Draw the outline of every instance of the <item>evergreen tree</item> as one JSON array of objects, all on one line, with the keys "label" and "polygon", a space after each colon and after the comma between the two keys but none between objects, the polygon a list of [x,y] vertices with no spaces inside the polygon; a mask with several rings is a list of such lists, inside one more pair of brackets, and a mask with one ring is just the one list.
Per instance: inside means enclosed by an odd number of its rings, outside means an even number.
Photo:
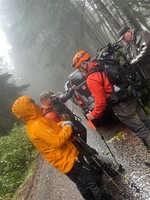
[{"label": "evergreen tree", "polygon": [[11,108],[13,103],[18,97],[22,95],[22,93],[26,88],[27,90],[28,85],[17,86],[15,83],[16,82],[11,82],[10,79],[12,76],[11,74],[7,73],[0,73],[0,83],[1,87],[0,92],[0,108],[1,106],[0,113],[0,135],[4,135],[8,133],[11,129],[13,125],[13,124],[16,120],[16,119],[13,114],[12,115]]}]

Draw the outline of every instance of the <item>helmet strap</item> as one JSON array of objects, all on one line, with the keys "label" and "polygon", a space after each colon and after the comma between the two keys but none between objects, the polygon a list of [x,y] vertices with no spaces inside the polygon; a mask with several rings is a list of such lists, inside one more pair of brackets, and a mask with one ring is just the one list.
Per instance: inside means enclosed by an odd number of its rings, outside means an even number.
[{"label": "helmet strap", "polygon": [[84,68],[81,63],[80,68],[86,72],[87,74],[88,70],[88,62],[84,61],[83,60],[84,66]]}]

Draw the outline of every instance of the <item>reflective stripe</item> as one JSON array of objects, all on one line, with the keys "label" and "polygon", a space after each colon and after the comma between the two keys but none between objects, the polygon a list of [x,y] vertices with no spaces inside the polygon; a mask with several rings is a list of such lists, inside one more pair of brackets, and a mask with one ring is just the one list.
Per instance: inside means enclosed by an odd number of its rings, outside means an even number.
[{"label": "reflective stripe", "polygon": [[139,54],[138,54],[136,58],[134,58],[131,62],[131,64],[133,64],[139,61],[141,57],[144,57],[142,56],[146,53],[148,46],[147,47],[146,42],[143,42],[142,45],[142,49]]}]

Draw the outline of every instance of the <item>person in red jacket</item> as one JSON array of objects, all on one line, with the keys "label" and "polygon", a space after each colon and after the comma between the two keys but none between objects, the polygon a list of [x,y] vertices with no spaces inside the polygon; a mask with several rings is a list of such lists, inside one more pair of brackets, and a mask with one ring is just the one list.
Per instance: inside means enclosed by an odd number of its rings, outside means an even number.
[{"label": "person in red jacket", "polygon": [[86,142],[87,138],[87,131],[83,124],[78,120],[77,115],[75,118],[75,115],[73,113],[63,102],[67,100],[65,94],[65,98],[61,97],[63,98],[58,97],[52,92],[42,92],[40,95],[40,99],[42,111],[42,115],[46,118],[47,118],[57,123],[61,121],[65,121],[69,120],[72,121],[72,122],[76,128],[76,130],[83,141]]},{"label": "person in red jacket", "polygon": [[[95,102],[94,109],[86,115],[87,119],[90,120],[100,117],[107,106],[108,100],[110,96],[114,91],[114,87],[113,86],[109,81],[105,73],[106,72],[98,72],[98,71],[90,74],[90,72],[100,64],[99,62],[92,61],[90,58],[90,54],[84,50],[80,50],[74,57],[72,66],[80,70],[84,75],[88,75],[87,78],[87,84],[91,92],[95,99]],[[132,95],[132,97],[122,101],[112,106],[112,108],[115,113],[121,122],[125,124],[126,125],[142,139],[148,148],[150,148],[150,121],[148,117],[144,111],[134,97]]]},{"label": "person in red jacket", "polygon": [[51,97],[55,94],[51,92],[42,92],[40,95],[40,102],[42,103],[41,107],[42,109],[42,113],[44,117],[50,119],[55,122],[57,123],[61,121],[65,121],[66,119],[64,120],[62,116],[57,110],[53,103],[53,98]]}]

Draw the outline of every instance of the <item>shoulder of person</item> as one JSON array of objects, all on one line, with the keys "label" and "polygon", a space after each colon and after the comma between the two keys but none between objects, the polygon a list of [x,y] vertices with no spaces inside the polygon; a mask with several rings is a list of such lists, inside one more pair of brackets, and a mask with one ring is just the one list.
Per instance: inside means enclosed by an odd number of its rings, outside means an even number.
[{"label": "shoulder of person", "polygon": [[136,31],[134,32],[135,38],[134,40],[135,44],[140,44],[138,43],[142,40],[143,36],[143,31]]},{"label": "shoulder of person", "polygon": [[144,30],[137,32],[136,35],[136,43],[138,43],[142,40],[141,39],[147,38],[145,37],[149,37],[150,39],[150,33],[148,31]]}]

